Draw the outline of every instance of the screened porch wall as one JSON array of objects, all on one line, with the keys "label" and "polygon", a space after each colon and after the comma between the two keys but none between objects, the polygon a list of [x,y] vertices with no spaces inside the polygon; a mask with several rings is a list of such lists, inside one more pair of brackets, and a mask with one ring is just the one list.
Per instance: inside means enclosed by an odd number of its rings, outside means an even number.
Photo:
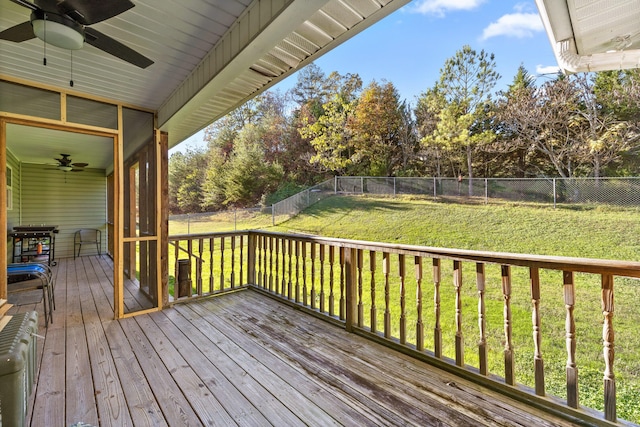
[{"label": "screened porch wall", "polygon": [[[101,230],[103,235],[101,253],[106,251],[106,179],[104,170],[87,168],[82,172],[63,172],[52,167],[44,165],[22,163],[22,186],[21,198],[22,202],[22,225],[36,225],[45,224],[58,226],[59,232],[56,237],[55,258],[73,257],[73,237],[76,230],[82,228],[96,228]],[[82,248],[84,253],[95,253],[95,247]],[[9,244],[9,250],[13,249]]]}]

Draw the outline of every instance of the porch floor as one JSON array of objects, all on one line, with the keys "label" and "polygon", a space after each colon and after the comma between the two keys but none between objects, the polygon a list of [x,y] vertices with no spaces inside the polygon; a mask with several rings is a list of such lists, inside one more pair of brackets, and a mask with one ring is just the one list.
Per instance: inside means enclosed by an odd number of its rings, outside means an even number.
[{"label": "porch floor", "polygon": [[[80,422],[102,426],[261,425],[375,425],[466,426],[489,425],[555,426],[572,424],[538,412],[534,409],[372,342],[250,290],[177,305],[161,312],[113,321],[112,263],[108,257],[88,256],[75,259],[62,259],[54,269],[56,276],[56,306],[53,324],[45,329],[41,320],[40,332],[45,338],[38,343],[40,366],[37,386],[31,398],[29,417],[31,426],[66,426]],[[42,311],[40,306],[31,304],[13,307],[10,314],[35,309]]]}]

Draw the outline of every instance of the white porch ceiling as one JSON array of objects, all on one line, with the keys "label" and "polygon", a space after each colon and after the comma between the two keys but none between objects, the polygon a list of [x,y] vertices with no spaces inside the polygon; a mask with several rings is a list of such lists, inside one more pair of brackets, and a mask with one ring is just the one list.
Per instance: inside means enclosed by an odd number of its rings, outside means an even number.
[{"label": "white porch ceiling", "polygon": [[535,0],[541,15],[558,63],[563,71],[569,73],[623,69],[640,67],[640,0]]},{"label": "white porch ceiling", "polygon": [[[88,45],[73,53],[72,67],[70,51],[47,45],[46,50],[47,65],[43,65],[44,43],[37,39],[16,43],[0,40],[0,75],[56,87],[75,93],[94,96],[156,111],[160,128],[169,133],[170,147],[175,145],[342,42],[406,4],[409,0],[184,0],[178,2],[165,0],[133,0],[135,7],[117,16],[91,26],[134,49],[155,62],[147,68],[141,69]],[[0,31],[29,20],[30,10],[8,0],[0,0]],[[68,86],[72,76],[74,83],[73,89]]]}]

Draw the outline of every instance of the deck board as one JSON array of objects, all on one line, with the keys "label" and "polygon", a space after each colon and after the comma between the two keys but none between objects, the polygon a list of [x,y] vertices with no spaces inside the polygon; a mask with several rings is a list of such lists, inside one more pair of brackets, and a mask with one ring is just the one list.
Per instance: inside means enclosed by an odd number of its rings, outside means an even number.
[{"label": "deck board", "polygon": [[[568,422],[545,415],[543,419],[531,408],[362,338],[251,290],[245,290],[218,297],[178,304],[164,311],[113,321],[112,263],[107,256],[85,256],[77,259],[62,259],[54,269],[56,277],[54,323],[45,329],[41,318],[40,333],[46,338],[39,341],[40,368],[37,387],[31,398],[29,416],[31,426],[68,425],[82,421],[95,426],[262,425],[292,426],[363,425],[409,425],[432,426],[482,425],[491,426],[569,426]],[[40,307],[32,304],[10,308],[12,314]]]}]

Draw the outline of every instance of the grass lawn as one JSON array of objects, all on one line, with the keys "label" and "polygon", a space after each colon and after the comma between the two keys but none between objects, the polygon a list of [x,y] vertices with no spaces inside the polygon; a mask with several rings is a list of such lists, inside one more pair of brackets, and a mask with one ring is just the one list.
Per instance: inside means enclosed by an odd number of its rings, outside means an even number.
[{"label": "grass lawn", "polygon": [[[266,214],[263,219],[247,218],[247,226],[260,222],[264,230],[310,234],[369,241],[477,250],[639,261],[640,254],[640,209],[633,208],[560,206],[556,210],[547,205],[525,204],[481,204],[435,203],[430,199],[413,197],[379,198],[354,196],[328,198],[307,209],[305,213],[275,227],[271,227]],[[640,336],[634,332],[640,322],[640,280],[615,279],[615,366],[619,417],[640,424]],[[579,372],[579,400],[582,405],[603,410],[602,314],[599,277],[576,274],[576,297],[577,361]],[[565,367],[567,359],[565,333],[565,311],[561,273],[541,271],[542,346],[547,393],[566,398]],[[511,301],[517,382],[533,387],[533,344],[528,269],[512,268],[513,291]],[[487,340],[490,353],[489,372],[504,376],[503,352],[504,346],[503,299],[499,266],[487,265]],[[478,317],[477,313],[478,297],[475,282],[475,266],[471,263],[463,263],[463,331],[465,339],[465,362],[477,367]],[[451,262],[443,261],[441,295],[444,356],[454,357],[455,321]],[[434,322],[433,287],[430,262],[425,261],[422,285],[425,348],[433,348],[433,326]],[[411,271],[413,259],[407,259],[407,342],[416,342],[416,282]],[[396,257],[391,293],[393,335],[397,337],[400,299]],[[230,229],[228,221],[204,220],[197,232],[225,231]],[[377,288],[374,300],[377,312],[376,329],[381,330],[384,305],[384,292]],[[365,288],[363,297],[365,318],[372,308],[371,291]],[[185,233],[187,227],[180,221],[171,221],[170,234]],[[376,287],[384,282],[380,274],[382,262],[379,258]]]},{"label": "grass lawn", "polygon": [[[379,198],[356,196],[330,198],[310,208],[303,214],[273,229],[277,231],[315,234],[330,237],[463,249],[638,261],[640,257],[640,210],[633,208],[597,207],[560,207],[554,210],[547,205],[523,204],[474,205],[451,203],[436,203],[422,198]],[[640,322],[640,281],[627,279],[616,279],[616,301],[614,322],[616,361],[614,367],[616,374],[619,417],[640,423],[640,336],[634,332]],[[581,404],[602,410],[602,380],[604,365],[602,353],[602,319],[599,278],[577,274],[576,279],[576,301],[577,355]],[[545,363],[547,392],[564,398],[566,353],[564,328],[565,312],[562,293],[562,278],[560,273],[542,272],[542,350]],[[528,270],[514,268],[512,306],[517,382],[533,387],[533,350]],[[504,376],[502,357],[504,339],[499,268],[487,265],[487,331],[490,350],[490,371]],[[477,366],[477,297],[473,265],[465,265],[463,272],[465,290],[463,304],[466,363]],[[451,267],[447,263],[448,271],[443,277],[442,289],[443,327],[449,329],[450,336],[445,338],[445,355],[453,358],[453,291],[450,276]],[[425,265],[423,286],[426,340],[430,337],[430,324],[433,320],[431,299],[433,290],[429,268]],[[415,285],[408,283],[407,296],[415,296]]]}]

